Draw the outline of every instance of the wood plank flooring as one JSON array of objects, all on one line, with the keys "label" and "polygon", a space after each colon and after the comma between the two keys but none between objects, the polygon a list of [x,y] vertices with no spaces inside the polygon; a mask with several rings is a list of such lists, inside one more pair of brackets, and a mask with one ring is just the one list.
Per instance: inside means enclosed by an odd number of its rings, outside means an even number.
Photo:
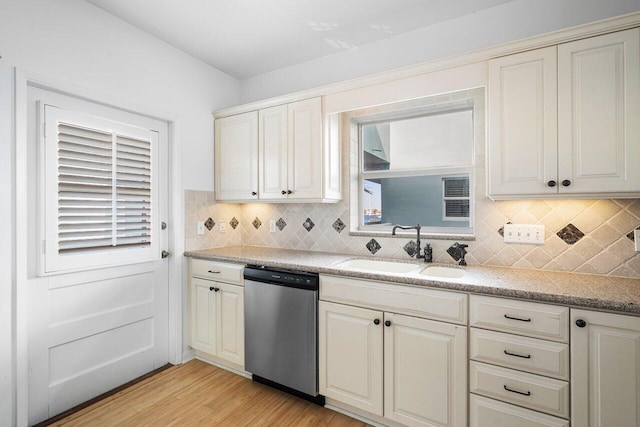
[{"label": "wood plank flooring", "polygon": [[193,360],[185,364],[172,367],[140,382],[57,422],[52,426],[280,426],[319,426],[358,427],[366,424],[335,412],[197,360]]}]

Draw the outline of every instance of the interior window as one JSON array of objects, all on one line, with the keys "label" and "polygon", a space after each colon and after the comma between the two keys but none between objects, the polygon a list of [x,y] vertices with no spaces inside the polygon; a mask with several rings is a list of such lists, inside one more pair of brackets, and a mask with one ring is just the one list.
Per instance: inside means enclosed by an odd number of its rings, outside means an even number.
[{"label": "interior window", "polygon": [[399,111],[383,116],[360,117],[354,120],[358,127],[359,181],[359,231],[389,232],[393,225],[413,225],[420,223],[427,233],[446,234],[473,234],[472,216],[473,204],[470,196],[472,187],[474,142],[473,104],[466,102],[461,105],[438,105],[405,112]]}]

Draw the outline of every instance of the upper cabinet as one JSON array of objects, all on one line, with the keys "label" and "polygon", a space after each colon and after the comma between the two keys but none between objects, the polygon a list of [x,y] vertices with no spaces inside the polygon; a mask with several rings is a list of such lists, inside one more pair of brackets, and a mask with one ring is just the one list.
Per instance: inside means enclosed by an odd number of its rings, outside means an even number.
[{"label": "upper cabinet", "polygon": [[571,197],[640,197],[640,167],[636,164],[640,158],[640,78],[640,29],[637,28],[489,60],[489,100],[488,193],[492,199]]},{"label": "upper cabinet", "polygon": [[258,196],[258,111],[223,118],[215,121],[215,176],[216,198],[220,200],[241,200],[245,201],[256,200]]},{"label": "upper cabinet", "polygon": [[341,199],[339,182],[336,186],[335,174],[340,172],[339,139],[339,130],[330,129],[337,124],[327,120],[324,133],[321,98],[310,99],[219,119],[216,120],[215,161],[216,197],[219,201],[245,202],[254,200],[265,201],[292,202],[335,202]]}]

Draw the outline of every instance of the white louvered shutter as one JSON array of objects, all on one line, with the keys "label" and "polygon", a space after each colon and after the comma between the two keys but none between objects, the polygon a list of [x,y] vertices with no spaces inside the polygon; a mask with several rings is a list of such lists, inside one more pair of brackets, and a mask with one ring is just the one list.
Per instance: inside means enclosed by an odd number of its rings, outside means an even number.
[{"label": "white louvered shutter", "polygon": [[469,179],[465,177],[458,177],[456,178],[443,178],[443,194],[444,212],[443,219],[451,221],[460,220],[468,220],[470,215]]},{"label": "white louvered shutter", "polygon": [[155,147],[157,143],[157,132],[51,106],[45,106],[45,271],[50,272],[119,263],[139,262],[152,259],[155,196],[154,179]]}]

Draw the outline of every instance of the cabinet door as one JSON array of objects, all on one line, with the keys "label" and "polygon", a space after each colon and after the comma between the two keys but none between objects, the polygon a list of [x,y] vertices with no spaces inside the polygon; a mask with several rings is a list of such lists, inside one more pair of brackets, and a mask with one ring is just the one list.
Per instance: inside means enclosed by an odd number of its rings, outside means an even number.
[{"label": "cabinet door", "polygon": [[289,144],[288,149],[289,168],[288,173],[288,189],[292,192],[289,196],[290,199],[319,198],[323,196],[322,189],[322,111],[321,98],[314,98],[289,104],[288,109]]},{"label": "cabinet door", "polygon": [[216,294],[216,355],[220,358],[241,366],[244,368],[244,288],[241,286],[237,286],[220,283],[215,283],[216,287],[220,290]]},{"label": "cabinet door", "polygon": [[466,327],[400,315],[385,313],[384,344],[384,413],[385,417],[409,426],[466,426],[467,374],[466,337],[468,332]]},{"label": "cabinet door", "polygon": [[640,192],[640,168],[637,163],[640,156],[640,65],[640,29],[633,29],[559,45],[558,64],[559,175],[560,193],[610,193]]},{"label": "cabinet door", "polygon": [[217,200],[248,200],[257,199],[258,195],[258,112],[255,111],[215,120],[215,184]]},{"label": "cabinet door", "polygon": [[383,416],[383,312],[320,301],[319,306],[319,372],[320,394],[377,415]]},{"label": "cabinet door", "polygon": [[640,318],[636,317],[579,310],[571,310],[572,329],[571,334],[571,364],[572,414],[571,425],[577,427],[640,427]]},{"label": "cabinet door", "polygon": [[211,354],[215,354],[216,350],[215,340],[216,336],[215,330],[216,306],[215,301],[216,299],[214,290],[215,286],[215,282],[200,279],[191,277],[191,346],[195,349]]},{"label": "cabinet door", "polygon": [[569,427],[569,422],[566,420],[498,401],[478,396],[472,394],[470,397],[470,427]]},{"label": "cabinet door", "polygon": [[491,197],[504,198],[516,195],[557,194],[557,186],[549,187],[548,182],[557,180],[557,65],[556,46],[489,60],[489,140],[488,149],[489,173],[488,192]]},{"label": "cabinet door", "polygon": [[261,110],[259,112],[259,165],[260,199],[287,199],[286,192],[288,188],[287,176],[288,172],[287,160],[288,142],[288,128],[287,123],[288,113],[288,109],[287,105],[283,105]]}]

